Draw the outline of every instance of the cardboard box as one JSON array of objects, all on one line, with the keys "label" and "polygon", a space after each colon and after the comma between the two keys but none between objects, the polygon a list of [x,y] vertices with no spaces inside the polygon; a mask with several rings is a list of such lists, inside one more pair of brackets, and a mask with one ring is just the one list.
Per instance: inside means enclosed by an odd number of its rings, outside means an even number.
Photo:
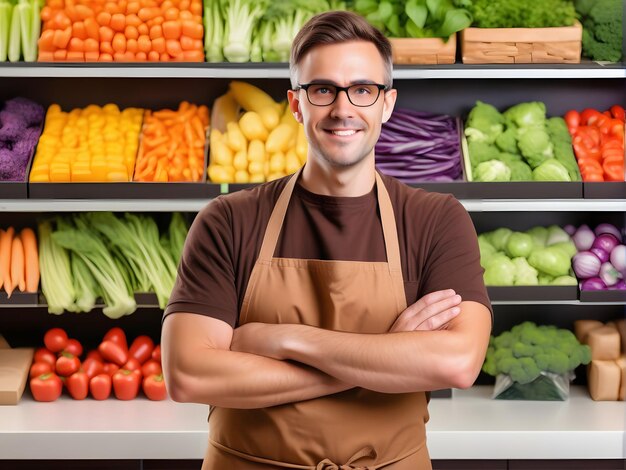
[{"label": "cardboard box", "polygon": [[419,64],[454,64],[456,57],[456,33],[451,35],[447,42],[440,38],[389,38],[392,48],[392,60],[394,64],[410,65]]},{"label": "cardboard box", "polygon": [[13,349],[0,349],[0,405],[17,405],[24,391],[34,353],[34,349],[30,348],[17,348]]}]

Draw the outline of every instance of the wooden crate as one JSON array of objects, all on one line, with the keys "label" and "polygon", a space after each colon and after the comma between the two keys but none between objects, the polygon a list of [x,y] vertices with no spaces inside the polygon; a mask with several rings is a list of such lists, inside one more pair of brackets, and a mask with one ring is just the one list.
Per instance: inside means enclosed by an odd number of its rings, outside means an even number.
[{"label": "wooden crate", "polygon": [[440,38],[389,38],[392,46],[393,64],[451,64],[455,62],[456,50],[456,34],[453,34],[446,43]]},{"label": "wooden crate", "polygon": [[472,64],[497,63],[580,63],[582,43],[582,25],[577,21],[573,26],[548,28],[467,28],[461,32],[461,46],[463,63]]}]

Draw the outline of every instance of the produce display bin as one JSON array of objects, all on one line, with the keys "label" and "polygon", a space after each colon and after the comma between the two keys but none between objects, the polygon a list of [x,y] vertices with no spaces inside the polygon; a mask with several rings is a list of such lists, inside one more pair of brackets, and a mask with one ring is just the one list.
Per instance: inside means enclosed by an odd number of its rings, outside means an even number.
[{"label": "produce display bin", "polygon": [[39,295],[36,293],[31,293],[15,291],[12,294],[10,298],[8,298],[7,294],[3,289],[0,293],[0,305],[27,306],[35,306],[40,304],[39,299]]},{"label": "produce display bin", "polygon": [[612,198],[622,199],[626,198],[626,182],[583,182],[583,196],[587,199],[614,199]]},{"label": "produce display bin", "polygon": [[[75,183],[69,182],[29,183],[29,197],[35,199],[185,199],[204,198],[208,197],[206,185],[208,158],[208,131],[205,139],[203,172],[201,181],[197,182],[87,182]],[[140,139],[139,148],[143,145]]]},{"label": "produce display bin", "polygon": [[580,290],[580,298],[581,302],[626,302],[626,290],[610,290],[594,291]]},{"label": "produce display bin", "polygon": [[451,64],[455,63],[457,39],[456,41],[456,33],[451,35],[447,42],[440,38],[389,38],[392,46],[392,59],[394,64],[408,65],[415,64]]},{"label": "produce display bin", "polygon": [[537,301],[557,301],[578,300],[578,286],[555,286],[545,285],[543,286],[487,286],[488,295],[491,301],[526,301],[530,300]]},{"label": "produce display bin", "polygon": [[582,38],[582,25],[577,21],[573,26],[546,28],[467,28],[461,31],[461,39],[462,61],[467,64],[507,63],[564,63],[575,64],[581,62]]},{"label": "produce display bin", "polygon": [[[28,180],[32,164],[37,147],[36,143],[29,157],[25,175],[25,181],[0,181],[0,199],[26,199],[29,197],[28,190]],[[44,122],[41,123],[39,137],[43,129]]]}]

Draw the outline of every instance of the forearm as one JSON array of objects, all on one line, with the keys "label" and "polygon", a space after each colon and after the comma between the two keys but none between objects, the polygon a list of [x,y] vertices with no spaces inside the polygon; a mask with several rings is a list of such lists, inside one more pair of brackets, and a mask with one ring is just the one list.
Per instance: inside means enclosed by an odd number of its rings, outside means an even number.
[{"label": "forearm", "polygon": [[303,364],[296,364],[246,353],[214,349],[196,353],[193,360],[178,365],[177,378],[179,384],[177,388],[184,391],[179,401],[202,403],[229,408],[260,408],[311,399],[353,388],[322,372]]},{"label": "forearm", "polygon": [[451,387],[464,388],[471,386],[480,370],[488,342],[490,327],[489,311],[485,308],[476,304],[472,306],[465,305],[466,313],[451,321],[448,329],[431,331],[416,331],[381,334],[359,334],[331,331],[299,325],[278,325],[281,348],[280,357],[307,364],[344,382],[379,392],[392,393],[433,390]]},{"label": "forearm", "polygon": [[231,351],[229,347],[233,336],[233,329],[222,321],[201,315],[180,313],[167,316],[162,331],[162,361],[168,392],[175,401],[200,403],[231,408],[259,408],[310,399],[346,390],[353,387],[308,366],[242,352]]}]

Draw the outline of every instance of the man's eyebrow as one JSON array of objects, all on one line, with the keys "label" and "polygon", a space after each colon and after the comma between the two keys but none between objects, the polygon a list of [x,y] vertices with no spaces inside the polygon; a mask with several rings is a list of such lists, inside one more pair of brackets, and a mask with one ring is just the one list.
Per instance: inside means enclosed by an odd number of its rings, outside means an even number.
[{"label": "man's eyebrow", "polygon": [[[336,82],[332,80],[326,79],[315,79],[307,83],[310,84],[324,84],[328,85],[341,86]],[[377,83],[373,81],[367,79],[364,79],[360,80],[356,80],[352,81],[349,85],[372,85]]]}]

